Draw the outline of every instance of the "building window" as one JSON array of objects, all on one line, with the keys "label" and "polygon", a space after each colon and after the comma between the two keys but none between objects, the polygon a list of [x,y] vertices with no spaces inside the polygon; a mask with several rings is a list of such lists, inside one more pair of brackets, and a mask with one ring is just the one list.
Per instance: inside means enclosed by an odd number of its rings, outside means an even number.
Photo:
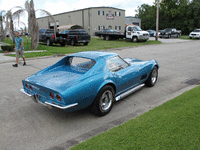
[{"label": "building window", "polygon": [[115,16],[121,16],[121,12],[115,12]]},{"label": "building window", "polygon": [[121,30],[121,26],[115,26],[115,30]]},{"label": "building window", "polygon": [[112,29],[112,26],[111,25],[107,28]]},{"label": "building window", "polygon": [[102,26],[98,26],[98,29],[101,30],[105,29],[105,26],[103,24]]},{"label": "building window", "polygon": [[99,9],[98,14],[99,15],[104,16],[104,11],[100,11]]},{"label": "building window", "polygon": [[139,26],[139,22],[132,22],[132,24]]}]

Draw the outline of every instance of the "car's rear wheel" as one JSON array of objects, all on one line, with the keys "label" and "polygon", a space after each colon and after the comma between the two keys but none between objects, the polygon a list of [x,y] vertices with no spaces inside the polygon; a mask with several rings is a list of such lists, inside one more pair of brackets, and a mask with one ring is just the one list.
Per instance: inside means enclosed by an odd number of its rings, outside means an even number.
[{"label": "car's rear wheel", "polygon": [[158,68],[155,66],[152,70],[150,74],[148,79],[147,80],[145,84],[147,85],[145,86],[152,87],[156,84],[156,83],[158,76]]},{"label": "car's rear wheel", "polygon": [[95,114],[99,116],[103,116],[109,113],[111,110],[113,106],[114,98],[115,93],[113,88],[111,86],[107,85],[105,86],[101,89],[97,95],[95,100],[93,104],[92,105],[92,110]]},{"label": "car's rear wheel", "polygon": [[75,42],[73,38],[71,41],[71,45],[74,46],[75,46]]},{"label": "car's rear wheel", "polygon": [[85,43],[84,44],[84,45],[88,45],[88,42],[87,42]]},{"label": "car's rear wheel", "polygon": [[62,46],[65,46],[65,42],[63,42],[59,44]]}]

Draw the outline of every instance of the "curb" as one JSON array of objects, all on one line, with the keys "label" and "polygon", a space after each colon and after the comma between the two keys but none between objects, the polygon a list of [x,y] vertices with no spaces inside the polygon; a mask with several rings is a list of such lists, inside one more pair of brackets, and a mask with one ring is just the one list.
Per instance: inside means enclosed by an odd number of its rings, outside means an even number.
[{"label": "curb", "polygon": [[132,119],[133,119],[138,116],[149,111],[150,110],[154,109],[154,108],[159,106],[170,100],[174,99],[174,98],[179,96],[185,92],[186,92],[194,88],[200,86],[198,85],[191,85],[173,93],[167,96],[165,96],[157,100],[158,101],[151,106],[149,107],[144,107],[137,110],[135,112],[123,117],[112,121],[104,125],[92,130],[81,135],[73,139],[67,141],[57,146],[50,148],[46,150],[55,150],[59,149],[60,150],[64,150],[69,149],[91,138],[111,129],[124,123]]}]

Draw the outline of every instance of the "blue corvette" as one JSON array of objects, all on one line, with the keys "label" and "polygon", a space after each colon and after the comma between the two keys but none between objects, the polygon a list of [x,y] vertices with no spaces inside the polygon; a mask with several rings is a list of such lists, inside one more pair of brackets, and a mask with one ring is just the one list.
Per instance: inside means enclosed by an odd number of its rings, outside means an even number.
[{"label": "blue corvette", "polygon": [[116,53],[103,52],[80,52],[67,56],[59,61],[55,64],[42,70],[31,76],[22,81],[23,87],[20,91],[29,96],[34,102],[42,104],[50,108],[55,107],[69,111],[73,111],[85,108],[91,106],[92,111],[99,116],[103,116],[109,113],[112,108],[114,102],[124,98],[126,96],[139,89],[145,85],[151,87],[155,85],[158,77],[158,71],[159,65],[155,60],[145,61],[140,60],[131,58],[127,58],[123,59]]}]

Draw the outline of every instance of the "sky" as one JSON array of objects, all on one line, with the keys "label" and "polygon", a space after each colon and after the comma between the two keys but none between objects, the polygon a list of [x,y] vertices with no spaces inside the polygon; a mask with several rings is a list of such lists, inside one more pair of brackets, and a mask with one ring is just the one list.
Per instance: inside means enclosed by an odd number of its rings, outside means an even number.
[{"label": "sky", "polygon": [[[146,4],[152,5],[155,0],[34,0],[35,9],[43,9],[51,13],[52,15],[75,10],[82,9],[90,7],[99,7],[103,6],[108,7],[113,7],[126,10],[125,11],[125,16],[135,16],[136,12],[134,11],[136,10],[138,6],[140,6],[145,3]],[[25,7],[24,5],[26,1],[27,0],[0,0],[0,11],[3,10],[9,10],[14,7],[18,6]],[[36,14],[36,18],[44,16],[45,15],[38,11]],[[27,23],[26,14],[25,12],[24,17],[21,18],[21,21]],[[18,9],[12,9],[14,11]]]}]

